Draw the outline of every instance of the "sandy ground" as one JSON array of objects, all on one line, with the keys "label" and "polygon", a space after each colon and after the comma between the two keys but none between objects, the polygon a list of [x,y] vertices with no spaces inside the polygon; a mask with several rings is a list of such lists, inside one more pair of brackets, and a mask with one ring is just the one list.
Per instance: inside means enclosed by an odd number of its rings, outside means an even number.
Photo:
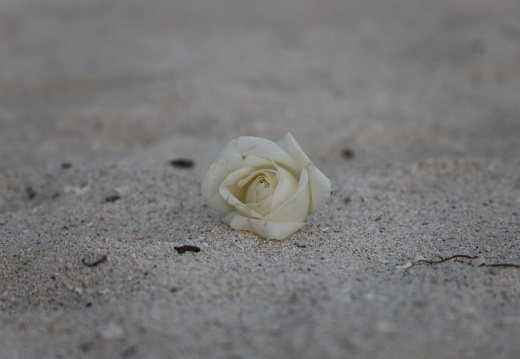
[{"label": "sandy ground", "polygon": [[[419,259],[462,254],[485,257],[488,263],[520,263],[520,2],[513,0],[384,0],[376,1],[302,0],[201,0],[179,1],[153,0],[4,0],[0,1],[0,358],[520,358],[520,268],[474,267],[467,258],[401,270],[398,265]],[[320,169],[332,179],[334,193],[326,206],[308,218],[306,227],[284,241],[265,241],[250,233],[233,231],[205,206],[200,194],[200,180],[217,152],[230,138],[247,134],[278,140],[289,130]],[[194,160],[194,169],[174,168],[168,161],[180,157]],[[185,244],[200,246],[201,252],[179,254],[173,247]],[[84,265],[105,256],[107,260],[94,267]]]}]

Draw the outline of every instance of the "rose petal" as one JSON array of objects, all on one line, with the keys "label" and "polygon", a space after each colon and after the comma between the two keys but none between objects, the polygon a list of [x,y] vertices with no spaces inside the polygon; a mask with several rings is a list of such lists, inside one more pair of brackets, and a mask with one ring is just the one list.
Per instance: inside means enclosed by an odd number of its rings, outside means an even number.
[{"label": "rose petal", "polygon": [[314,165],[303,151],[292,135],[289,132],[283,139],[278,142],[281,148],[286,151],[302,166],[307,169],[309,176],[309,180],[311,191],[311,197],[310,212],[314,212],[319,207],[330,197],[331,189],[331,184],[329,179],[317,168]]},{"label": "rose petal", "polygon": [[234,196],[239,190],[237,183],[241,179],[245,177],[255,169],[251,167],[244,167],[233,172],[229,174],[226,178],[222,183],[219,189],[219,193],[222,198],[237,211],[241,214],[246,216],[258,218],[262,218],[262,215],[251,208],[247,206]]},{"label": "rose petal", "polygon": [[298,182],[296,178],[288,171],[273,162],[273,166],[274,165],[278,173],[278,184],[274,192],[271,205],[274,210],[290,198],[293,194],[297,192],[298,186]]},{"label": "rose petal", "polygon": [[245,230],[253,232],[267,239],[275,239],[279,240],[284,239],[299,230],[305,223],[303,222],[294,222],[270,221],[257,219],[247,218],[235,212],[230,212],[223,220],[236,230]]},{"label": "rose petal", "polygon": [[247,166],[253,166],[247,163],[249,156],[253,156],[270,161],[274,159],[278,163],[282,164],[290,169],[297,171],[298,170],[298,166],[294,159],[276,143],[267,139],[250,136],[243,136],[238,138],[235,140],[231,140],[221,153],[219,157],[226,157],[229,155],[233,156],[238,153],[240,156],[241,162],[240,167]]},{"label": "rose petal", "polygon": [[261,214],[262,218],[266,215],[270,213],[271,209],[271,202],[272,196],[269,196],[269,197],[259,202],[253,203],[247,203],[246,205],[253,210]]},{"label": "rose petal", "polygon": [[[277,175],[277,171],[273,170],[264,170],[255,172],[257,177],[250,183],[246,193],[245,200],[245,204],[260,202],[271,196],[274,192],[278,183]],[[264,183],[267,182],[268,186],[266,187],[259,184],[260,179],[264,179]]]},{"label": "rose petal", "polygon": [[304,220],[308,213],[311,200],[310,189],[308,185],[308,176],[307,172],[304,168],[301,173],[297,189],[286,201],[276,208],[272,209],[271,213],[264,217],[265,220],[282,221],[297,221],[299,222]]}]

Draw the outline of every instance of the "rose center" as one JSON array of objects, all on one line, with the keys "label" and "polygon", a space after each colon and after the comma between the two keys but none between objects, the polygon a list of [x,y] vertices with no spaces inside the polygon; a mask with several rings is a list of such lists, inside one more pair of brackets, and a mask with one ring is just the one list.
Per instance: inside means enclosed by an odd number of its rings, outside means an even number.
[{"label": "rose center", "polygon": [[257,204],[266,200],[271,197],[274,192],[278,181],[276,171],[268,171],[266,170],[257,175],[250,183],[247,189],[245,197],[245,204]]}]

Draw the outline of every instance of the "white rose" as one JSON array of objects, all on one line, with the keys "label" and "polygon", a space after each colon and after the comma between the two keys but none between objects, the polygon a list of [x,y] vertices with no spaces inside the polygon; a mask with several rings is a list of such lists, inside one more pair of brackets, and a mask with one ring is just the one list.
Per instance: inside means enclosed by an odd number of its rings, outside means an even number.
[{"label": "white rose", "polygon": [[245,136],[229,141],[216,160],[209,168],[202,182],[202,194],[209,207],[225,215],[223,220],[234,229],[252,231],[267,239],[284,239],[302,227],[307,214],[313,212],[327,200],[331,192],[331,182],[320,170],[316,168],[297,143],[290,133],[277,143],[258,137]]}]

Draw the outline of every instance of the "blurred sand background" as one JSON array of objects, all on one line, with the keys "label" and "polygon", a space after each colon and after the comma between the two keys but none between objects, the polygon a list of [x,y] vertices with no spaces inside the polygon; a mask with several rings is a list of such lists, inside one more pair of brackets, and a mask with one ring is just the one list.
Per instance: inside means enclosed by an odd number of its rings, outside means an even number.
[{"label": "blurred sand background", "polygon": [[[400,270],[397,265],[416,259],[460,254],[484,256],[489,263],[520,263],[520,2],[513,0],[375,0],[353,1],[327,0],[176,0],[4,0],[0,1],[0,358],[520,358],[520,269],[475,267],[464,259]],[[203,204],[199,182],[216,154],[230,138],[247,134],[278,140],[289,130],[320,169],[332,179],[334,194],[324,208],[309,217],[305,228],[284,241],[265,241],[250,233],[233,231]],[[175,168],[168,163],[175,158],[193,159],[193,169]],[[185,244],[197,245],[201,252],[179,254],[173,247]],[[105,256],[107,260],[94,267],[83,265]]]}]

